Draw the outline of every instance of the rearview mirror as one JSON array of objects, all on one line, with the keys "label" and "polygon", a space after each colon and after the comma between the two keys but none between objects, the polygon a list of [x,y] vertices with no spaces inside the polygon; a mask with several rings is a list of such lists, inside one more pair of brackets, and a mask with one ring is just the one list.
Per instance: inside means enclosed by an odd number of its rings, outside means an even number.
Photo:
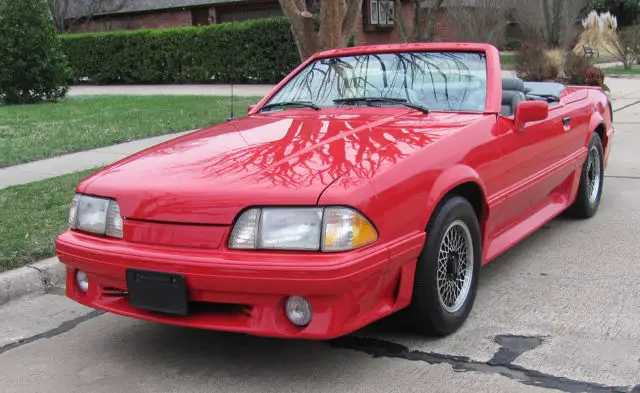
[{"label": "rearview mirror", "polygon": [[549,107],[547,102],[543,101],[534,101],[521,101],[516,106],[514,120],[516,131],[523,131],[525,124],[529,122],[540,121],[547,119],[549,112]]},{"label": "rearview mirror", "polygon": [[248,113],[250,113],[256,106],[256,104],[250,104],[252,105],[248,105]]}]

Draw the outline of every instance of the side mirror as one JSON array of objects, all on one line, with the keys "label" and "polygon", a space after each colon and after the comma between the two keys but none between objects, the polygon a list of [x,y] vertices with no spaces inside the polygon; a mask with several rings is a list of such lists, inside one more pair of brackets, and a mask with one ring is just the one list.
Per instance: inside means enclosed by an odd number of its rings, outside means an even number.
[{"label": "side mirror", "polygon": [[250,104],[252,105],[248,105],[248,113],[249,113],[255,108],[257,104]]},{"label": "side mirror", "polygon": [[549,114],[549,107],[547,102],[541,101],[521,101],[516,106],[514,120],[516,131],[521,132],[524,128],[525,124],[529,122],[540,121],[547,119]]}]

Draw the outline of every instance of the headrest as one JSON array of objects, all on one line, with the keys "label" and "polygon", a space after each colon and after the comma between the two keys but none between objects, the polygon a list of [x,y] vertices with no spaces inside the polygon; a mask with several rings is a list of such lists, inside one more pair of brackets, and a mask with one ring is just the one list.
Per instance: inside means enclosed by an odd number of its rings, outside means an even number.
[{"label": "headrest", "polygon": [[525,92],[525,88],[524,83],[521,79],[515,78],[503,78],[502,81],[502,89],[505,90]]},{"label": "headrest", "polygon": [[522,92],[512,90],[502,91],[502,101],[503,103],[507,102],[511,102],[516,96],[519,98],[524,98],[524,96]]}]

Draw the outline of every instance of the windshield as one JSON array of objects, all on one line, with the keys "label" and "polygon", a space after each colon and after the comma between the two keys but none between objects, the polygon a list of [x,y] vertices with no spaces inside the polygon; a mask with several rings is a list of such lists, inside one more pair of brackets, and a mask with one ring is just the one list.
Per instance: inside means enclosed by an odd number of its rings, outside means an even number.
[{"label": "windshield", "polygon": [[[486,57],[484,53],[474,52],[409,52],[405,53],[388,53],[356,55],[319,59],[310,63],[279,90],[266,104],[275,104],[281,102],[307,102],[322,107],[330,107],[359,104],[343,99],[363,97],[400,99],[432,110],[455,111],[483,111],[485,107],[487,78]],[[376,105],[397,105],[390,102],[376,102]]]}]

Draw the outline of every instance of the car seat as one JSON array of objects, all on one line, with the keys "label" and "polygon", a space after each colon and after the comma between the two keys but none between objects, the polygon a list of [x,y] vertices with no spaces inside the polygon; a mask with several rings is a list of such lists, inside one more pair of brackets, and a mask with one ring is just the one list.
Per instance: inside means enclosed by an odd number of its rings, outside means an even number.
[{"label": "car seat", "polygon": [[505,116],[510,117],[514,115],[517,104],[521,101],[525,101],[526,97],[525,92],[526,92],[524,84],[522,80],[515,78],[503,78],[502,83],[502,97],[501,114]]}]

